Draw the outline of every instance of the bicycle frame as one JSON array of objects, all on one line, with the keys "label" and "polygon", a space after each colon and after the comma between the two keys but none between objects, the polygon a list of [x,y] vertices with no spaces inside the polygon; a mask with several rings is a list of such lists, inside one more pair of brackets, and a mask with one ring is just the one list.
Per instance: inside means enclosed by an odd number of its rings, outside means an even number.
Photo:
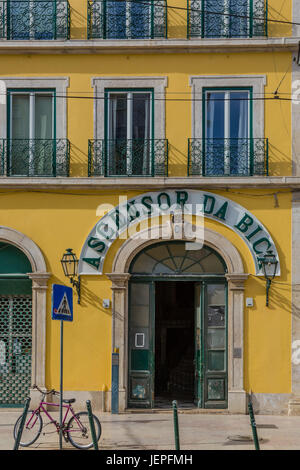
[{"label": "bicycle frame", "polygon": [[[46,402],[42,400],[39,404],[39,405],[34,411],[33,409],[32,415],[26,424],[26,428],[29,428],[30,424],[32,427],[35,425],[37,418],[38,413],[44,412],[49,419],[51,423],[52,423],[56,426],[57,430],[59,433],[60,425],[51,415],[44,407],[45,406],[43,405],[48,406],[46,405],[58,407],[61,405],[54,403]],[[82,425],[78,419],[77,419],[71,404],[62,404],[63,408],[66,408],[66,411],[64,417],[63,416],[62,427],[63,427],[66,421],[68,415],[70,410],[71,413],[78,425],[80,430],[82,431]],[[35,419],[32,424],[31,424],[31,420],[35,417]],[[69,432],[68,428],[67,430],[66,428],[65,432]]]}]

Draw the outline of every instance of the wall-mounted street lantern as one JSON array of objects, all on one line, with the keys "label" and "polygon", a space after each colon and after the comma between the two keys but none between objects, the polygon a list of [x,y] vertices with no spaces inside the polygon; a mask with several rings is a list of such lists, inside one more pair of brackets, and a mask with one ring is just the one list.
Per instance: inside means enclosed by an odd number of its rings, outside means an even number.
[{"label": "wall-mounted street lantern", "polygon": [[61,260],[62,267],[64,272],[65,276],[69,278],[72,285],[76,288],[78,299],[78,304],[80,304],[80,276],[78,276],[78,264],[79,260],[77,259],[76,254],[72,252],[72,249],[66,249],[66,251],[63,256]]},{"label": "wall-mounted street lantern", "polygon": [[271,283],[274,278],[276,274],[277,269],[278,261],[275,254],[271,251],[273,250],[268,250],[262,257],[258,258],[258,260],[263,268],[264,276],[266,280],[266,306],[270,305],[269,304],[269,291],[271,284]]}]

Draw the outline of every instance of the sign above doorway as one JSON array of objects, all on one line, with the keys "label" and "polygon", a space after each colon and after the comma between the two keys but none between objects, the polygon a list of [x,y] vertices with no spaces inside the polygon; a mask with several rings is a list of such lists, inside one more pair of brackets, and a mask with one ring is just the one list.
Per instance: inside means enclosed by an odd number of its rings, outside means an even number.
[{"label": "sign above doorway", "polygon": [[80,275],[96,275],[103,274],[103,267],[106,256],[112,243],[118,238],[129,238],[128,231],[132,226],[140,222],[160,216],[173,214],[180,210],[185,214],[212,219],[221,223],[232,230],[243,239],[250,251],[254,262],[256,275],[263,275],[263,270],[258,258],[269,250],[275,255],[278,261],[276,275],[280,276],[280,265],[278,253],[273,239],[262,223],[247,209],[233,201],[220,195],[204,191],[179,189],[144,193],[128,200],[123,200],[118,206],[114,207],[99,220],[87,237],[81,252],[78,271]]}]

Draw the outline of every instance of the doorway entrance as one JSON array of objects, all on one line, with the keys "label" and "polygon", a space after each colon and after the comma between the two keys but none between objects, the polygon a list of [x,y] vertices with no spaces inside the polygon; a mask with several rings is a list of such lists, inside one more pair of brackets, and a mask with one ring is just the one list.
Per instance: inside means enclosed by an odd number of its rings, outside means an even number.
[{"label": "doorway entrance", "polygon": [[129,379],[128,407],[152,408],[162,406],[170,406],[172,400],[176,399],[188,406],[194,406],[206,408],[227,408],[227,306],[226,295],[227,287],[225,277],[226,267],[224,261],[215,251],[208,247],[197,248],[194,244],[174,241],[155,245],[147,248],[134,259],[131,265],[131,277],[129,293],[129,318],[128,365]]},{"label": "doorway entrance", "polygon": [[195,365],[194,367],[195,353],[194,349],[195,313],[194,301],[195,293],[195,287],[194,282],[187,282],[183,281],[179,283],[175,281],[159,282],[155,282],[155,372],[154,395],[155,407],[164,405],[171,400],[175,399],[187,405],[193,406],[194,398],[194,391]]}]

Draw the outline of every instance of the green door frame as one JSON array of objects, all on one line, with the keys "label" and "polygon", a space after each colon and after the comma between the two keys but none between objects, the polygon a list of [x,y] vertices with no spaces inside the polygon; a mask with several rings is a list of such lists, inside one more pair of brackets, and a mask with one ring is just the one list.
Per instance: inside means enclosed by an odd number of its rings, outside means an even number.
[{"label": "green door frame", "polygon": [[[131,354],[130,341],[128,341],[128,406],[134,407],[153,408],[155,399],[154,394],[155,372],[155,352],[154,348],[155,342],[155,282],[178,282],[183,281],[197,283],[201,284],[201,353],[200,351],[201,360],[195,362],[195,374],[199,379],[198,388],[202,397],[194,397],[197,406],[203,408],[227,408],[228,404],[228,306],[228,285],[225,276],[223,275],[208,275],[198,276],[192,275],[188,276],[178,275],[164,275],[158,276],[132,275],[129,284],[128,307],[128,338],[130,337],[131,307],[131,285],[141,283],[146,284],[150,284],[149,315],[149,360],[148,358],[149,369],[141,371],[141,374],[145,374],[149,375],[150,384],[150,396],[148,400],[138,403],[130,399],[130,388],[132,373],[131,366]],[[206,394],[204,376],[206,372],[205,365],[202,359],[207,355],[205,351],[206,345],[204,318],[205,310],[204,301],[205,295],[204,290],[208,284],[221,284],[225,286],[225,314],[226,322],[225,326],[226,336],[226,343],[225,372],[226,376],[225,380],[226,384],[226,400],[222,403],[211,406],[205,401]],[[196,322],[195,324],[195,349],[196,347]]]}]

